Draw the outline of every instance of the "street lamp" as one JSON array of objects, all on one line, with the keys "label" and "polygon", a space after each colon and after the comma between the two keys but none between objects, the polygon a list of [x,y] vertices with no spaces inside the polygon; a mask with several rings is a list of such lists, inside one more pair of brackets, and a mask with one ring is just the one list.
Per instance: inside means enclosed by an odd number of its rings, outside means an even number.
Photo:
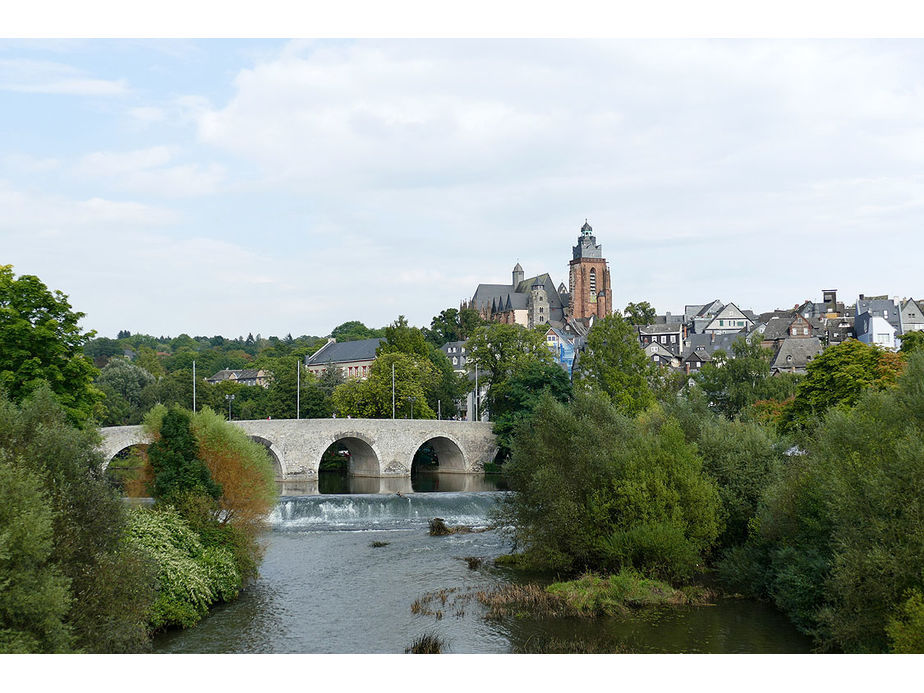
[{"label": "street lamp", "polygon": [[231,407],[232,403],[236,396],[232,394],[227,394],[224,398],[228,401],[229,413],[228,420],[231,421],[232,419],[232,411]]},{"label": "street lamp", "polygon": [[413,419],[413,404],[416,398],[414,397],[409,397],[407,398],[410,404],[410,418]]}]

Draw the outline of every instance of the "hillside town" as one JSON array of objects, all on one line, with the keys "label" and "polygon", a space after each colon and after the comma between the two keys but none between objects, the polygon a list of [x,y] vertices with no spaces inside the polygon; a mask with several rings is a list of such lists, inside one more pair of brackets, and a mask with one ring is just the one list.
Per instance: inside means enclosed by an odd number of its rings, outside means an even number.
[{"label": "hillside town", "polygon": [[[683,314],[658,314],[646,303],[639,304],[640,311],[625,311],[625,319],[648,318],[633,325],[646,357],[659,367],[690,374],[699,370],[720,350],[729,354],[732,344],[741,337],[749,341],[759,334],[761,346],[771,350],[771,374],[804,373],[808,364],[826,348],[853,339],[891,351],[899,349],[903,335],[924,329],[924,301],[883,295],[869,296],[861,293],[850,305],[839,299],[837,289],[821,289],[820,301],[807,299],[790,307],[760,313],[717,298],[701,303],[685,303]],[[518,261],[512,269],[510,283],[479,283],[470,299],[461,302],[460,309],[475,309],[484,321],[519,325],[528,329],[545,329],[544,338],[557,363],[572,377],[590,330],[598,320],[614,313],[610,268],[590,224],[585,219],[568,263],[568,284],[555,284],[549,271],[528,276]],[[340,342],[330,337],[325,345],[304,360],[307,371],[318,377],[330,366],[337,367],[345,378],[367,378],[382,338],[375,338]],[[467,341],[450,341],[440,347],[458,373],[466,373],[473,382],[478,378],[467,359]],[[264,384],[252,371],[221,371],[208,380],[216,382],[228,378],[247,384]],[[476,392],[459,406],[462,413],[474,411]]]}]

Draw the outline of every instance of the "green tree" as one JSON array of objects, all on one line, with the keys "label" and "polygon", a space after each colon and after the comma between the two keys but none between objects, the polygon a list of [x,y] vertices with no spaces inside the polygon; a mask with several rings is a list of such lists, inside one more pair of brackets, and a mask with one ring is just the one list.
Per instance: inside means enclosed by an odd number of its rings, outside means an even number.
[{"label": "green tree", "polygon": [[901,337],[901,345],[900,350],[903,354],[907,355],[919,350],[924,350],[924,331],[908,332]]},{"label": "green tree", "polygon": [[417,358],[426,358],[432,365],[435,377],[425,383],[424,395],[431,410],[439,410],[448,417],[456,413],[456,401],[465,395],[468,390],[467,379],[455,373],[446,355],[426,339],[422,330],[408,325],[404,316],[400,316],[396,321],[384,329],[385,337],[377,349],[377,355],[392,353],[402,353]]},{"label": "green tree", "polygon": [[383,336],[383,330],[366,327],[361,321],[348,321],[334,328],[330,335],[339,342],[353,341],[374,338]]},{"label": "green tree", "polygon": [[396,417],[407,418],[413,413],[413,418],[434,419],[436,415],[427,402],[426,393],[437,381],[439,375],[428,359],[397,352],[390,352],[377,357],[370,369],[369,376],[366,380],[352,379],[335,388],[331,398],[338,415],[356,418],[392,418],[392,367],[394,364]]},{"label": "green tree", "polygon": [[73,637],[66,619],[70,608],[69,581],[53,561],[53,512],[43,492],[40,478],[33,470],[13,464],[0,450],[0,588],[0,653],[45,653],[68,652],[73,648]]},{"label": "green tree", "polygon": [[11,265],[0,265],[0,386],[14,402],[20,402],[46,382],[73,422],[82,424],[91,418],[104,396],[91,384],[98,371],[83,351],[84,345],[95,335],[94,331],[83,333],[78,324],[85,314],[72,311],[66,296],[59,291],[52,292],[35,276],[25,274],[15,279]]},{"label": "green tree", "polygon": [[627,305],[624,312],[626,320],[633,325],[648,325],[653,323],[657,314],[655,309],[646,301],[636,303],[631,302]]},{"label": "green tree", "polygon": [[634,415],[651,406],[655,400],[647,380],[655,374],[654,366],[649,362],[639,344],[636,331],[617,311],[597,322],[588,334],[585,348],[580,354],[576,365],[578,382],[585,389],[596,389],[607,395],[620,410],[629,415]]},{"label": "green tree", "polygon": [[213,479],[208,469],[198,456],[198,446],[190,427],[191,419],[188,413],[176,407],[172,407],[164,413],[153,411],[145,421],[146,429],[159,437],[148,449],[148,455],[154,474],[154,478],[151,493],[156,500],[168,503],[182,503],[186,496],[203,496],[217,500],[221,495],[221,488]]},{"label": "green tree", "polygon": [[42,480],[44,498],[51,510],[53,524],[51,562],[69,582],[71,599],[66,621],[74,636],[74,647],[85,652],[142,652],[150,646],[146,625],[147,611],[153,599],[153,575],[145,560],[125,544],[126,506],[104,479],[102,469],[104,461],[98,449],[99,438],[96,430],[80,430],[71,426],[63,409],[47,386],[42,386],[19,407],[0,397],[0,455]]},{"label": "green tree", "polygon": [[509,378],[516,370],[530,362],[547,363],[551,364],[553,360],[552,354],[546,346],[542,334],[515,324],[491,323],[478,329],[468,343],[468,358],[469,368],[475,366],[480,370],[481,383],[488,383],[488,401],[490,401],[492,390]]},{"label": "green tree", "polygon": [[718,349],[713,355],[712,361],[705,363],[700,371],[694,375],[694,380],[704,393],[712,410],[733,419],[760,400],[770,400],[783,401],[792,395],[800,377],[787,374],[771,377],[770,368],[772,352],[761,345],[762,336],[756,333],[748,340],[740,336],[732,345],[730,354]]},{"label": "green tree", "polygon": [[567,373],[559,365],[538,361],[528,361],[516,367],[509,377],[493,389],[487,405],[492,414],[493,428],[504,457],[508,457],[514,431],[521,422],[530,418],[541,398],[548,392],[557,402],[568,402],[572,395],[572,386]]},{"label": "green tree", "polygon": [[793,401],[783,410],[782,423],[784,430],[798,430],[821,418],[828,409],[838,406],[854,406],[867,389],[877,390],[893,386],[903,366],[903,360],[898,355],[886,352],[878,347],[862,343],[856,340],[849,340],[825,350],[808,365],[806,375],[799,385]]},{"label": "green tree", "polygon": [[513,439],[513,456],[506,469],[512,491],[502,511],[501,523],[512,526],[523,564],[572,573],[590,569],[616,572],[627,566],[666,580],[688,579],[719,533],[719,499],[715,487],[702,472],[702,464],[693,446],[686,442],[677,423],[657,413],[637,418],[626,417],[601,393],[578,393],[569,407],[547,395],[542,398],[531,421],[519,427]]},{"label": "green tree", "polygon": [[96,385],[106,396],[105,404],[106,412],[101,421],[102,425],[123,425],[140,423],[142,413],[144,388],[154,383],[156,378],[145,370],[122,358],[114,358],[102,369],[96,381]]},{"label": "green tree", "polygon": [[920,616],[912,599],[915,591],[924,592],[924,498],[919,491],[924,481],[924,353],[915,353],[894,387],[878,391],[868,387],[853,407],[830,407],[821,424],[804,440],[808,453],[789,462],[781,479],[766,491],[749,546],[730,554],[720,565],[720,570],[735,588],[742,583],[757,594],[770,597],[801,629],[815,637],[821,648],[857,652],[884,652],[897,645],[897,623],[908,624]]}]

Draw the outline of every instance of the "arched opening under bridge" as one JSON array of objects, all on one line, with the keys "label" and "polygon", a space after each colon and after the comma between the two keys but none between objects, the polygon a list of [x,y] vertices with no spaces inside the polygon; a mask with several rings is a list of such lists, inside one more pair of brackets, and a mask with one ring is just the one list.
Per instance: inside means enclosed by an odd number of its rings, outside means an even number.
[{"label": "arched opening under bridge", "polygon": [[449,438],[442,436],[437,436],[426,441],[420,445],[415,453],[411,466],[411,477],[412,489],[417,492],[440,491],[441,472],[466,472],[466,463],[464,455],[458,445]]},{"label": "arched opening under bridge", "polygon": [[354,436],[345,436],[333,442],[322,455],[318,469],[318,490],[320,494],[343,493],[352,493],[350,477],[362,476],[377,477],[380,473],[380,460],[369,441]]},{"label": "arched opening under bridge", "polygon": [[255,435],[249,437],[254,441],[262,445],[266,450],[273,465],[275,480],[281,483],[285,478],[285,472],[284,467],[277,452],[274,448],[273,443],[265,438]]},{"label": "arched opening under bridge", "polygon": [[147,452],[149,444],[145,443],[139,443],[124,447],[109,460],[105,468],[104,474],[108,483],[119,491],[123,496],[133,498],[142,498],[150,496],[148,485],[153,479],[153,471],[148,461]]}]

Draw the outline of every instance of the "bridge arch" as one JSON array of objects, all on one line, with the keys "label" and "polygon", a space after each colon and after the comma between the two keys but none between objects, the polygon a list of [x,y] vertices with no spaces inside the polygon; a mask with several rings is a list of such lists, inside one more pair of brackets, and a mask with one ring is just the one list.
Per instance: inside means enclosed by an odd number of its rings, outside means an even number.
[{"label": "bridge arch", "polygon": [[438,434],[420,442],[412,455],[412,461],[417,452],[426,445],[430,446],[436,455],[440,472],[469,472],[469,464],[461,444],[451,436],[444,434]]},{"label": "bridge arch", "polygon": [[287,472],[284,457],[282,452],[274,442],[261,436],[251,434],[249,436],[253,441],[262,445],[267,451],[273,465],[276,480],[281,481],[286,478]]},{"label": "bridge arch", "polygon": [[378,477],[382,475],[381,455],[374,440],[359,432],[351,431],[334,435],[330,441],[321,452],[314,464],[314,469],[319,470],[322,455],[333,445],[339,444],[347,449],[350,455],[349,466],[349,473],[353,476],[363,476]]}]

